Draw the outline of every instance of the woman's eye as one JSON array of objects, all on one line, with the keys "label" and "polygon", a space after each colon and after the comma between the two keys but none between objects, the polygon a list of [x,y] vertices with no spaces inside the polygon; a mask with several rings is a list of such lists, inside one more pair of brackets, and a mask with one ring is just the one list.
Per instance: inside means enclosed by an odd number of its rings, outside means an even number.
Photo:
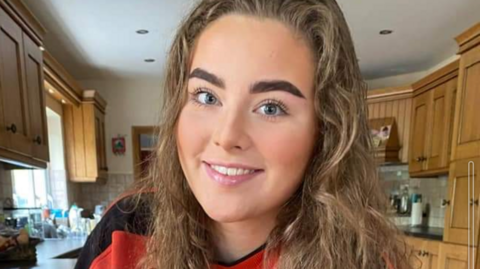
[{"label": "woman's eye", "polygon": [[203,104],[211,105],[215,105],[217,102],[217,98],[212,94],[208,92],[201,92],[197,93],[197,98],[196,96],[197,101]]},{"label": "woman's eye", "polygon": [[285,110],[278,105],[273,103],[268,103],[263,105],[259,108],[259,112],[267,116],[279,116],[284,115],[286,114]]}]

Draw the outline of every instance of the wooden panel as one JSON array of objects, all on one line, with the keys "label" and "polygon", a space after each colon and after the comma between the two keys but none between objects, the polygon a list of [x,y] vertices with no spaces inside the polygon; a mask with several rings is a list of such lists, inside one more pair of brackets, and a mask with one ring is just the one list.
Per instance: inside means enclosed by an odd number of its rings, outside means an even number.
[{"label": "wooden panel", "polygon": [[84,132],[85,133],[84,137],[86,160],[85,159],[86,165],[86,176],[90,178],[96,178],[98,175],[98,160],[96,141],[97,134],[95,128],[96,128],[95,124],[94,105],[92,104],[84,104],[82,105]]},{"label": "wooden panel", "polygon": [[95,108],[94,117],[95,115],[95,128],[96,140],[97,156],[97,160],[99,173],[105,173],[108,171],[106,155],[106,148],[105,143],[106,139],[105,132],[105,116],[100,110]]},{"label": "wooden panel", "polygon": [[436,241],[429,240],[425,240],[422,244],[422,248],[424,251],[423,256],[424,264],[422,268],[423,269],[436,269],[438,268],[439,258],[439,254],[440,242]]},{"label": "wooden panel", "polygon": [[[1,60],[0,78],[2,90],[4,125],[0,132],[2,139],[8,140],[8,148],[12,150],[29,156],[31,155],[32,145],[29,135],[30,131],[27,98],[25,87],[24,66],[23,67],[24,59],[22,40],[22,30],[4,11],[0,9],[0,62]],[[10,127],[10,131],[5,131]]]},{"label": "wooden panel", "polygon": [[30,126],[31,130],[32,156],[43,161],[48,162],[49,160],[48,135],[46,115],[46,110],[45,91],[43,87],[43,67],[42,52],[28,36],[24,34],[25,69],[26,81],[26,86],[28,93]]},{"label": "wooden panel", "polygon": [[[471,167],[469,172],[469,162],[472,161],[478,165],[480,162],[480,158],[476,158],[469,160],[463,160],[455,161],[450,164],[450,171],[448,183],[448,196],[449,203],[445,210],[444,241],[452,243],[467,245],[468,243],[469,216],[468,215],[470,210],[470,219],[476,221],[471,223],[471,225],[474,231],[478,231],[479,223],[478,206],[478,202],[480,191],[480,182],[478,182],[478,172]],[[477,201],[477,205],[468,200],[469,187],[468,176],[470,172],[470,181],[471,199]],[[478,237],[476,237],[474,242],[470,242],[473,246],[478,246]]]},{"label": "wooden panel", "polygon": [[411,131],[410,140],[410,146],[409,169],[410,173],[417,172],[424,170],[424,163],[422,159],[425,155],[425,142],[428,128],[427,123],[429,107],[428,107],[432,94],[431,90],[420,95],[419,95],[414,98],[413,104],[413,108],[412,123],[413,127]]},{"label": "wooden panel", "polygon": [[439,254],[438,269],[471,269],[467,268],[468,262],[468,247],[442,243],[440,245]]},{"label": "wooden panel", "polygon": [[460,68],[457,95],[454,126],[452,159],[457,160],[480,156],[480,117],[477,115],[480,115],[480,92],[480,47],[476,47],[463,54],[460,61]]},{"label": "wooden panel", "polygon": [[[368,102],[369,115],[368,116],[369,119],[375,119],[389,117],[394,117],[398,128],[399,143],[401,148],[399,154],[399,160],[404,163],[408,163],[408,157],[409,149],[408,144],[410,132],[411,110],[412,101],[411,88],[407,89],[406,87],[400,87],[398,88],[393,88],[381,89],[369,91]],[[375,94],[371,93],[375,91]]]},{"label": "wooden panel", "polygon": [[410,133],[412,126],[412,110],[413,100],[414,99],[410,98],[408,99],[404,99],[405,105],[405,112],[400,115],[404,115],[403,118],[404,123],[403,128],[403,134],[400,139],[402,147],[402,151],[401,152],[402,156],[401,161],[407,163],[410,154],[409,150],[410,140]]}]

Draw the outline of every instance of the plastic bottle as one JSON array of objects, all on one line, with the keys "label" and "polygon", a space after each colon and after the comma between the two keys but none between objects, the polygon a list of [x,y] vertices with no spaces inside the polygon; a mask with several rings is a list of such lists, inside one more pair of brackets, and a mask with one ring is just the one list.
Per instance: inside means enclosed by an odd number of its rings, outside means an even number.
[{"label": "plastic bottle", "polygon": [[71,207],[68,214],[69,220],[69,225],[72,232],[76,230],[78,225],[78,215],[77,210],[78,212],[78,206],[74,203]]}]

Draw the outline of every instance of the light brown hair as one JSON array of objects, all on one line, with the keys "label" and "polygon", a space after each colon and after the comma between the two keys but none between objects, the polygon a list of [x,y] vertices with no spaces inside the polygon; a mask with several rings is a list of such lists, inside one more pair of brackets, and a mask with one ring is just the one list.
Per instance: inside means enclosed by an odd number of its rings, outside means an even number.
[{"label": "light brown hair", "polygon": [[162,107],[162,120],[159,125],[158,136],[159,144],[148,175],[135,186],[141,190],[156,189],[155,194],[150,202],[153,220],[150,229],[151,237],[147,246],[147,253],[142,262],[143,268],[176,269],[206,269],[213,260],[212,234],[210,228],[210,220],[195,198],[187,183],[179,161],[175,133],[177,121],[185,103],[190,61],[195,41],[208,25],[219,18],[232,13],[277,20],[301,35],[308,41],[312,49],[316,66],[315,77],[314,100],[318,131],[313,156],[308,165],[301,186],[282,208],[275,227],[268,238],[264,265],[268,263],[277,250],[281,250],[276,268],[283,269],[309,268],[330,269],[385,269],[385,256],[398,269],[410,268],[406,258],[405,246],[399,233],[385,216],[386,198],[381,188],[371,152],[370,133],[367,125],[366,86],[361,76],[353,44],[348,27],[341,11],[335,0],[205,0],[197,3],[191,12],[182,23],[172,44],[167,65]]}]

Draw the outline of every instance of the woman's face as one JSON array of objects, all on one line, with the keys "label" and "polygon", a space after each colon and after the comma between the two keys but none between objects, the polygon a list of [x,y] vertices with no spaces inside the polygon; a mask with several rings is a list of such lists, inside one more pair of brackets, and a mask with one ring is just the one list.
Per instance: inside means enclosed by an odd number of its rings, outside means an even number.
[{"label": "woman's face", "polygon": [[306,42],[283,24],[274,20],[238,15],[228,15],[217,20],[204,30],[197,41],[193,54],[188,85],[189,98],[181,113],[177,127],[177,135],[179,158],[188,183],[196,198],[209,216],[217,222],[236,222],[255,219],[268,214],[275,214],[299,187],[313,148],[315,133],[315,120],[313,103],[314,69],[312,52]]}]

